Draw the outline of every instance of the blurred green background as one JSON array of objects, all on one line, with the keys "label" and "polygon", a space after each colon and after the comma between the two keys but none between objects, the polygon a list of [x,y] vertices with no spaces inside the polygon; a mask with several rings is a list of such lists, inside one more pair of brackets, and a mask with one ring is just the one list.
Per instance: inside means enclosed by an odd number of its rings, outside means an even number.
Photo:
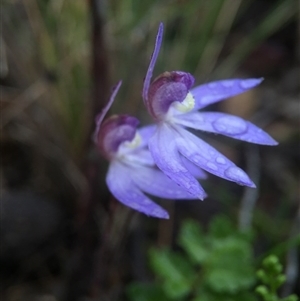
[{"label": "blurred green background", "polygon": [[[262,300],[253,294],[258,281],[254,276],[264,256],[275,253],[282,261],[287,280],[278,293],[283,297],[293,293],[299,294],[300,164],[299,131],[300,127],[299,76],[300,47],[299,36],[299,2],[295,0],[272,1],[268,0],[145,0],[106,0],[2,0],[1,5],[1,43],[0,48],[1,116],[1,292],[3,300],[14,301],[41,300],[162,300]],[[202,183],[210,198],[204,201],[177,202],[158,200],[170,213],[171,219],[167,221],[151,219],[125,208],[111,197],[105,185],[106,164],[91,141],[95,117],[108,100],[112,86],[122,78],[123,84],[110,113],[125,113],[137,116],[143,125],[152,122],[143,105],[141,97],[142,85],[154,44],[155,37],[160,21],[165,25],[163,44],[154,73],[154,77],[164,71],[183,70],[194,74],[197,85],[211,80],[238,77],[265,77],[264,81],[258,88],[215,105],[208,109],[231,113],[252,121],[272,135],[280,144],[276,147],[256,146],[202,133],[200,135],[245,170],[257,185],[257,190],[246,189],[212,176]],[[196,280],[182,277],[180,268],[174,284],[161,281],[169,274],[159,272],[173,265],[173,256],[183,257],[176,263],[191,261],[192,268],[182,268],[197,274]],[[194,260],[189,252],[194,239],[200,250],[194,252],[213,252],[215,258]],[[246,270],[235,269],[225,291],[211,283],[222,283],[231,273],[226,270],[244,263]],[[203,233],[184,240],[181,236],[190,224],[192,234],[198,226]],[[220,229],[230,229],[224,234],[210,230],[218,219]],[[139,289],[134,283],[146,283],[157,287]],[[238,279],[246,273],[250,276],[240,285]],[[223,266],[224,258],[232,258]],[[175,294],[173,286],[179,288]],[[160,268],[160,262],[167,263]]]}]

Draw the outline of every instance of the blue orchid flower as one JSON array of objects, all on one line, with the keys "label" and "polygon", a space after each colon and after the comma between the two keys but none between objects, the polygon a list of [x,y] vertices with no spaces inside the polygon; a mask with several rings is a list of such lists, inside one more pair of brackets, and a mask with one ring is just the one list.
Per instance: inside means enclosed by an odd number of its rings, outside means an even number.
[{"label": "blue orchid flower", "polygon": [[[128,115],[114,115],[102,122],[112,104],[117,93],[121,85],[121,80],[114,89],[109,101],[103,110],[96,118],[96,129],[93,136],[94,141],[98,149],[106,159],[110,161],[109,169],[106,178],[106,182],[109,189],[116,199],[125,205],[149,216],[160,218],[170,218],[167,212],[144,194],[146,193],[159,197],[169,199],[194,199],[194,196],[179,186],[158,169],[148,149],[148,140],[155,132],[156,126],[152,125],[137,129],[139,122],[136,118]],[[206,176],[202,170],[194,166],[187,160],[183,163],[196,178],[205,178]]]},{"label": "blue orchid flower", "polygon": [[253,124],[239,117],[219,112],[198,112],[198,110],[217,102],[244,92],[255,87],[262,82],[262,79],[233,79],[216,81],[193,88],[194,78],[190,73],[179,71],[165,72],[159,76],[150,84],[154,68],[162,42],[163,30],[163,25],[161,22],[157,35],[154,49],[146,75],[142,95],[146,108],[155,121],[157,126],[153,135],[149,140],[149,148],[153,158],[158,167],[171,179],[181,187],[199,199],[203,199],[206,195],[203,189],[197,180],[184,165],[184,158],[189,160],[194,165],[214,175],[239,184],[251,187],[256,187],[246,173],[214,148],[187,130],[189,128],[223,135],[248,142],[266,145],[277,145],[276,141],[265,132]]}]

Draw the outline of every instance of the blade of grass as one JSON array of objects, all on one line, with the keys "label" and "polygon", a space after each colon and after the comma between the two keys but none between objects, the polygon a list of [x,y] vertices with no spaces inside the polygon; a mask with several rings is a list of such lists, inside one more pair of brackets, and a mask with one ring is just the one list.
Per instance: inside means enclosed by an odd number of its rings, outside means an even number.
[{"label": "blade of grass", "polygon": [[214,27],[206,44],[203,50],[202,55],[199,60],[198,64],[195,70],[194,75],[197,80],[203,80],[213,69],[216,63],[222,49],[224,45],[225,39],[226,39],[234,21],[236,17],[239,8],[241,4],[241,0],[228,0],[223,3],[220,12],[215,22]]},{"label": "blade of grass", "polygon": [[296,15],[297,11],[296,5],[296,1],[292,0],[285,0],[283,1],[279,1],[276,6],[253,30],[249,35],[245,37],[237,47],[232,51],[231,55],[220,64],[219,67],[214,70],[213,75],[214,78],[219,78],[228,77],[230,74],[231,76],[241,63],[251,52],[253,50],[263,41],[269,37],[273,34],[279,29],[289,22],[293,20]]}]

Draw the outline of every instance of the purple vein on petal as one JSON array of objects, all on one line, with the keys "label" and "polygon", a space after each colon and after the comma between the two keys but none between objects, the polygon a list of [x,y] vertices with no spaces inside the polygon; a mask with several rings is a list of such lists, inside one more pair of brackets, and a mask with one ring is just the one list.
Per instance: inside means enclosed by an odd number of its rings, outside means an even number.
[{"label": "purple vein on petal", "polygon": [[161,47],[163,34],[163,23],[160,23],[156,38],[154,50],[152,54],[150,62],[146,75],[144,82],[143,91],[142,95],[145,105],[148,101],[148,92],[155,64]]},{"label": "purple vein on petal", "polygon": [[96,128],[94,133],[93,135],[93,139],[95,143],[97,143],[96,139],[97,139],[100,128],[100,127],[105,116],[112,105],[117,94],[122,84],[122,80],[121,80],[113,87],[112,92],[112,93],[108,102],[104,108],[102,109],[101,113],[96,116],[95,120],[96,124]]}]

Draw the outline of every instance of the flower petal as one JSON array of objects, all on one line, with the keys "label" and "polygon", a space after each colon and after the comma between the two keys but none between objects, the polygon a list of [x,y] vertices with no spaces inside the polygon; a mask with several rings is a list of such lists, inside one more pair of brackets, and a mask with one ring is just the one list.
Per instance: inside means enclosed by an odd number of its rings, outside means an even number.
[{"label": "flower petal", "polygon": [[217,81],[206,84],[201,85],[194,88],[190,91],[195,99],[195,105],[194,110],[198,110],[209,105],[244,92],[256,86],[261,83],[263,79],[262,78],[258,79],[234,79]]},{"label": "flower petal", "polygon": [[122,164],[118,162],[111,162],[108,173],[106,178],[106,182],[111,192],[120,202],[129,207],[145,214],[149,216],[160,218],[169,218],[167,211],[166,211],[143,194],[134,184],[129,174],[133,171],[129,167]]},{"label": "flower petal", "polygon": [[[190,73],[179,71],[174,71],[170,72],[165,72],[156,78],[151,84],[149,88],[148,95],[148,103],[147,109],[150,114],[154,119],[159,120],[163,119],[173,103],[181,104],[186,98],[189,92],[189,90],[193,85],[194,81],[194,77]],[[194,105],[194,99],[193,101],[193,107]]]},{"label": "flower petal", "polygon": [[205,112],[201,113],[197,112],[190,112],[192,113],[174,116],[174,120],[178,123],[184,126],[196,129],[205,131],[224,135],[232,138],[241,140],[253,143],[265,145],[276,145],[278,144],[274,139],[261,129],[256,126],[250,122],[246,121],[239,117],[223,113],[215,112]]},{"label": "flower petal", "polygon": [[201,168],[215,175],[223,178],[237,183],[244,186],[255,187],[255,185],[249,178],[246,173],[239,168],[232,162],[208,144],[183,128],[179,126],[176,127],[182,138],[182,140],[177,142],[179,151],[182,155]]},{"label": "flower petal", "polygon": [[142,139],[140,147],[143,147],[148,144],[149,139],[154,135],[157,126],[156,124],[152,124],[152,125],[145,126],[141,128],[138,129],[138,133],[139,133]]},{"label": "flower petal", "polygon": [[139,148],[135,150],[126,154],[123,159],[131,165],[134,164],[142,165],[155,166],[155,163],[150,152],[148,148]]},{"label": "flower petal", "polygon": [[160,87],[153,96],[153,98],[151,94],[149,97],[149,104],[148,111],[153,118],[158,120],[164,118],[170,107],[172,103],[177,102],[182,102],[185,98],[188,92],[187,87],[182,82],[176,83],[169,82]]},{"label": "flower petal", "polygon": [[98,147],[107,158],[114,156],[118,152],[122,152],[122,146],[125,142],[130,143],[134,138],[136,134],[136,130],[139,123],[139,121],[137,118],[127,115],[113,115],[104,121],[101,126],[98,133],[97,142]]},{"label": "flower petal", "polygon": [[199,167],[183,156],[181,156],[181,157],[183,164],[194,177],[198,179],[207,179],[207,176],[206,172]]},{"label": "flower petal", "polygon": [[138,129],[138,133],[141,137],[141,141],[139,146],[134,150],[131,150],[133,151],[127,153],[125,158],[123,159],[126,160],[129,164],[132,163],[136,163],[140,165],[156,166],[155,165],[155,163],[150,152],[148,148],[148,143],[149,139],[153,136],[156,130],[157,126],[157,125],[153,124],[152,125],[141,127],[143,128]]},{"label": "flower petal", "polygon": [[195,197],[193,196],[184,189],[176,184],[175,182],[170,179],[160,170],[154,167],[147,167],[139,166],[132,175],[132,178],[134,182],[141,190],[145,192],[162,198],[173,199],[195,199]]},{"label": "flower petal", "polygon": [[147,103],[148,101],[148,92],[155,64],[160,50],[162,41],[163,33],[163,23],[160,23],[156,38],[154,50],[152,54],[149,66],[144,81],[142,96],[146,107],[148,107]]},{"label": "flower petal", "polygon": [[149,141],[149,148],[153,158],[158,167],[172,180],[180,186],[196,197],[202,199],[206,196],[205,192],[198,182],[187,169],[184,165],[178,151],[176,143],[178,134],[172,127],[167,124],[163,123],[158,126],[156,132],[153,137]]}]

